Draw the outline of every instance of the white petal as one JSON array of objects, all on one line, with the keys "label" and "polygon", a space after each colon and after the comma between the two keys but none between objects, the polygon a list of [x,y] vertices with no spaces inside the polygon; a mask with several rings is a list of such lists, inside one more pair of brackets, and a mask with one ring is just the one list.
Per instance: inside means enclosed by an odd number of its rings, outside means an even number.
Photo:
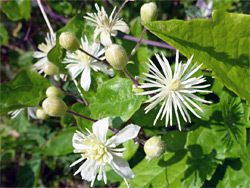
[{"label": "white petal", "polygon": [[101,33],[101,37],[100,35],[101,43],[106,47],[107,47],[111,45],[112,43],[111,36],[109,35],[110,34],[104,31],[102,32]]},{"label": "white petal", "polygon": [[85,157],[84,159],[83,157],[79,159],[72,163],[70,166],[71,167],[77,164],[85,159]]},{"label": "white petal", "polygon": [[129,34],[130,30],[127,24],[123,21],[119,21],[121,20],[118,21],[117,20],[112,28],[112,30],[118,30],[123,32],[127,34]]},{"label": "white petal", "polygon": [[108,117],[103,119],[102,119],[94,123],[92,126],[93,133],[94,133],[101,143],[105,143],[106,141],[106,136],[108,129],[108,128],[111,124],[111,120],[110,117]]},{"label": "white petal", "polygon": [[122,177],[126,179],[132,179],[134,178],[134,174],[130,167],[129,166],[128,162],[123,159],[120,157],[113,155],[113,162],[112,160],[111,165],[115,172],[121,176]]},{"label": "white petal", "polygon": [[131,124],[127,126],[120,131],[115,135],[108,140],[108,143],[113,144],[116,146],[117,146],[126,141],[130,140],[134,138],[138,135],[140,128],[139,126],[132,124]]},{"label": "white petal", "polygon": [[82,74],[81,79],[81,87],[85,90],[83,91],[88,91],[90,87],[91,81],[91,69],[89,67],[85,67],[85,68]]}]

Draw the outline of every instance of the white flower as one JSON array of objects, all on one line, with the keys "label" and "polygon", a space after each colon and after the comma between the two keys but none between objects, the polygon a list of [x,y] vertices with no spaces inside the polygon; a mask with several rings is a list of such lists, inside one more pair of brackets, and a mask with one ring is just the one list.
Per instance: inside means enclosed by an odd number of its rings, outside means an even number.
[{"label": "white flower", "polygon": [[212,12],[213,0],[210,0],[208,4],[206,4],[205,0],[198,0],[196,4],[197,7],[200,8],[201,14],[202,17],[206,17],[210,16]]},{"label": "white flower", "polygon": [[[84,160],[84,163],[80,167],[74,174],[75,175],[81,172],[82,179],[84,179],[91,182],[92,187],[97,175],[98,182],[103,178],[106,185],[107,179],[105,169],[105,164],[110,164],[114,171],[126,180],[127,179],[134,179],[134,174],[130,168],[128,162],[121,158],[123,152],[126,148],[115,148],[119,145],[124,142],[135,138],[140,130],[139,126],[131,124],[122,129],[121,131],[106,141],[106,136],[108,129],[109,125],[111,125],[111,120],[109,117],[98,121],[92,125],[93,134],[88,129],[89,135],[86,135],[78,131],[74,134],[73,139],[73,147],[75,148],[74,153],[81,153],[81,158],[71,164],[70,168],[75,165]],[[98,168],[100,173],[97,174]]]},{"label": "white flower", "polygon": [[[96,4],[95,5],[97,12],[98,13],[87,13],[88,16],[84,16],[84,18],[92,22],[91,25],[96,27],[95,31],[94,32],[94,41],[97,43],[101,42],[106,47],[112,44],[112,41],[111,36],[116,36],[117,34],[117,30],[121,31],[127,34],[131,31],[130,30],[128,26],[122,19],[116,18],[115,22],[113,19],[113,16],[116,9],[116,6],[113,10],[109,18],[103,6],[100,10],[99,6]],[[100,41],[96,38],[100,35]],[[114,21],[112,28],[110,28],[113,21]]]},{"label": "white flower", "polygon": [[177,49],[176,55],[175,70],[173,75],[168,61],[162,52],[162,58],[157,54],[155,54],[158,61],[163,71],[164,75],[163,75],[153,62],[149,59],[150,65],[146,62],[144,63],[148,66],[143,66],[152,74],[142,73],[149,78],[137,77],[144,80],[149,83],[143,83],[137,87],[145,89],[152,88],[157,88],[153,90],[147,90],[141,93],[137,93],[137,95],[153,95],[150,99],[145,102],[151,103],[145,109],[147,114],[151,109],[153,109],[159,102],[164,101],[154,121],[154,126],[162,113],[161,120],[166,115],[166,119],[165,126],[167,127],[170,118],[170,124],[172,127],[172,115],[173,111],[172,108],[173,106],[178,125],[180,131],[181,129],[180,121],[178,113],[180,112],[184,120],[191,122],[190,117],[186,109],[187,107],[196,117],[201,118],[194,110],[190,105],[190,104],[195,107],[202,112],[202,110],[193,100],[200,101],[206,103],[211,103],[195,95],[195,93],[202,92],[211,92],[202,89],[210,86],[209,84],[205,85],[197,85],[207,81],[202,76],[190,78],[202,65],[201,65],[196,68],[196,64],[192,66],[190,70],[187,70],[192,60],[193,56],[189,59],[186,64],[182,64],[179,60],[179,52]]},{"label": "white flower", "polygon": [[[91,81],[91,70],[92,68],[95,72],[100,71],[111,76],[114,76],[114,72],[113,69],[111,69],[107,70],[107,65],[103,64],[92,58],[83,52],[79,50],[76,51],[72,53],[67,51],[67,56],[64,60],[63,63],[70,63],[65,67],[68,69],[72,79],[75,79],[82,72],[80,84],[81,82],[81,87],[86,91],[88,91],[90,87]],[[99,57],[105,53],[104,49],[100,50],[100,44],[93,43],[92,45],[89,45],[86,35],[85,37],[85,42],[82,37],[81,40],[81,48],[90,54],[102,60],[106,58],[104,57],[105,56]]]},{"label": "white flower", "polygon": [[44,43],[38,45],[38,49],[41,51],[35,51],[33,57],[36,58],[41,59],[33,65],[35,70],[37,70],[39,74],[42,74],[44,72],[43,69],[43,65],[47,63],[48,61],[47,56],[49,52],[56,44],[56,38],[52,36],[48,33],[47,32],[47,37],[45,38],[46,44]]},{"label": "white flower", "polygon": [[[37,107],[27,107],[28,120],[29,118],[30,120],[30,117],[34,119],[37,119],[36,114],[36,110],[39,108]],[[11,111],[7,114],[11,115],[11,119],[13,119],[20,115],[23,111],[24,113],[25,108],[20,108],[22,109],[18,109],[14,111]]]}]

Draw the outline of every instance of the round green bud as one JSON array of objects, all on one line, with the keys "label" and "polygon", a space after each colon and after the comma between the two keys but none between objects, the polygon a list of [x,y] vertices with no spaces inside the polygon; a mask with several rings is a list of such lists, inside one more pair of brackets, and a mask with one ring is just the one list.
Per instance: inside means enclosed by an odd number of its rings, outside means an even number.
[{"label": "round green bud", "polygon": [[161,136],[154,136],[152,137],[146,141],[144,146],[144,150],[148,158],[152,159],[160,157],[164,152],[165,150],[165,145],[163,141],[161,140]]},{"label": "round green bud", "polygon": [[43,109],[47,115],[48,114],[50,116],[59,117],[63,116],[65,114],[67,110],[67,106],[64,101],[60,98],[56,97],[50,97],[46,99],[45,99],[42,104]]},{"label": "round green bud", "polygon": [[67,50],[72,51],[72,52],[77,50],[77,48],[78,50],[80,46],[80,42],[78,40],[72,33],[68,32],[64,32],[60,35],[59,40],[59,42],[61,46]]},{"label": "round green bud", "polygon": [[149,2],[151,3],[146,3],[141,7],[140,12],[141,19],[143,22],[147,22],[156,20],[157,18],[157,7],[155,3],[153,2]]},{"label": "round green bud", "polygon": [[44,112],[43,108],[38,108],[36,112],[36,114],[37,118],[41,120],[44,120],[50,117]]},{"label": "round green bud", "polygon": [[43,65],[43,70],[45,74],[50,75],[54,75],[59,74],[59,68],[54,64],[50,62],[48,62]]},{"label": "round green bud", "polygon": [[126,66],[128,62],[128,58],[127,54],[125,50],[122,46],[115,44],[113,44],[109,46],[106,51],[105,54],[106,59],[110,65],[114,67],[115,69],[120,70],[124,69]]},{"label": "round green bud", "polygon": [[46,91],[47,98],[48,97],[57,97],[62,98],[63,97],[63,93],[62,90],[54,86],[49,87]]}]

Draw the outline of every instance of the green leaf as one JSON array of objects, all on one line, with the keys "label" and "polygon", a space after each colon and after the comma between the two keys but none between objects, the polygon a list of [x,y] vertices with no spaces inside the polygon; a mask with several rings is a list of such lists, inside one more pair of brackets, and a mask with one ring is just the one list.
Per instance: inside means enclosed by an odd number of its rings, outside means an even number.
[{"label": "green leaf", "polygon": [[0,106],[1,112],[0,114],[5,114],[10,111],[13,110],[24,107],[31,107],[36,106],[38,105],[40,100],[44,97],[44,89],[45,89],[50,86],[49,85],[49,81],[41,76],[35,72],[27,70],[22,70],[24,71],[19,72],[12,82],[1,85],[0,95],[1,97]]},{"label": "green leaf", "polygon": [[6,14],[9,19],[13,21],[17,21],[24,18],[24,19],[28,20],[28,19],[30,16],[30,1],[24,0],[12,0],[8,1],[1,1],[2,11]]},{"label": "green leaf", "polygon": [[3,45],[8,43],[8,33],[6,29],[4,29],[6,28],[0,25],[0,45]]},{"label": "green leaf", "polygon": [[39,156],[33,156],[28,162],[24,164],[18,172],[17,175],[18,186],[21,187],[37,187],[37,183],[40,175],[41,163],[41,157]]},{"label": "green leaf", "polygon": [[104,83],[103,85],[99,87],[95,96],[91,99],[89,108],[90,108],[91,113],[95,119],[100,118],[106,117],[110,117],[113,119],[117,117],[121,117],[121,121],[125,122],[138,110],[142,103],[143,97],[137,96],[136,97],[132,91],[132,87],[133,83],[131,80],[123,78],[116,77],[114,78],[109,80],[105,82]]},{"label": "green leaf", "polygon": [[123,153],[122,159],[123,158],[128,161],[129,160],[134,156],[138,149],[139,145],[140,144],[136,144],[136,146],[133,140],[128,140],[130,141],[127,141],[122,144],[125,149],[126,147],[126,149]]},{"label": "green leaf", "polygon": [[43,154],[50,156],[64,155],[70,153],[74,152],[73,151],[72,141],[73,135],[76,131],[79,128],[75,127],[69,127],[71,128],[66,128],[64,129],[51,139],[47,141],[47,143],[43,146],[42,151]]},{"label": "green leaf", "polygon": [[230,160],[228,161],[226,171],[222,180],[221,179],[217,185],[217,187],[249,187],[250,185],[250,164],[249,159],[247,159],[244,157],[240,158],[242,159]]},{"label": "green leaf", "polygon": [[[133,187],[181,187],[181,182],[184,177],[185,166],[186,156],[186,151],[184,147],[186,140],[186,133],[181,132],[177,131],[171,131],[162,137],[166,144],[166,150],[165,154],[161,157],[157,159],[153,159],[148,163],[146,158],[138,164],[132,169],[136,177],[132,180],[128,181]],[[119,187],[125,187],[124,181]]]},{"label": "green leaf", "polygon": [[157,36],[177,49],[188,58],[194,53],[194,62],[204,63],[204,66],[213,71],[214,77],[220,81],[228,88],[234,92],[249,104],[250,100],[249,89],[250,83],[249,76],[250,78],[249,63],[249,45],[250,41],[249,30],[249,26],[250,16],[248,15],[232,13],[228,13],[220,11],[213,11],[213,21],[205,19],[195,19],[188,21],[177,20],[163,21],[159,21],[143,23],[147,29]]}]

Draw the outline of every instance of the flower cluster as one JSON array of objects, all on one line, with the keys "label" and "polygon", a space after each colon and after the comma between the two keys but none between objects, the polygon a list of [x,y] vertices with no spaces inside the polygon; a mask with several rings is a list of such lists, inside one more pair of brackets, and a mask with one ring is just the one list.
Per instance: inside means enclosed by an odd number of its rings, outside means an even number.
[{"label": "flower cluster", "polygon": [[[145,108],[146,114],[161,103],[160,109],[153,122],[154,126],[160,117],[161,121],[165,116],[165,126],[173,125],[174,113],[179,130],[181,130],[181,115],[185,122],[191,122],[191,117],[188,110],[194,115],[200,118],[196,110],[203,111],[197,102],[211,103],[194,94],[198,93],[211,92],[203,89],[209,87],[209,84],[201,85],[207,80],[202,76],[194,77],[194,74],[199,70],[202,65],[195,64],[190,68],[193,57],[189,58],[185,64],[179,61],[179,50],[176,51],[176,58],[173,71],[166,57],[162,54],[155,54],[158,63],[154,63],[151,59],[143,65],[148,72],[142,74],[146,77],[137,76],[137,80],[132,77],[127,71],[126,66],[130,57],[122,46],[115,44],[112,38],[116,36],[118,31],[128,34],[130,30],[129,27],[122,19],[118,18],[118,14],[114,15],[116,11],[116,6],[109,17],[104,8],[94,4],[98,13],[88,13],[84,17],[95,30],[93,34],[93,43],[85,36],[79,39],[72,33],[68,32],[60,33],[58,43],[62,48],[66,49],[66,55],[64,54],[62,62],[75,84],[82,98],[84,99],[82,91],[80,87],[86,92],[90,91],[91,83],[91,70],[97,72],[99,71],[112,77],[116,74],[113,69],[120,71],[124,71],[140,91],[135,95],[150,95],[151,97],[145,102],[150,104]],[[75,153],[81,154],[80,158],[71,164],[70,168],[83,161],[74,176],[80,173],[83,179],[91,182],[92,187],[96,179],[99,181],[103,179],[105,184],[107,184],[107,177],[105,169],[106,165],[110,165],[116,173],[122,177],[128,185],[127,180],[134,179],[134,174],[127,161],[122,158],[125,148],[118,147],[123,143],[133,139],[139,141],[136,138],[140,130],[139,126],[132,124],[126,125],[123,129],[114,131],[111,127],[111,118],[107,117],[100,120],[91,119],[71,111],[63,100],[63,97],[66,92],[63,88],[63,81],[58,88],[53,86],[48,88],[46,92],[47,98],[43,100],[42,107],[37,110],[36,115],[29,113],[34,118],[45,120],[50,116],[57,117],[61,117],[67,112],[89,120],[93,121],[92,132],[86,128],[88,134],[77,131],[74,135],[72,141]],[[38,46],[39,51],[34,52],[34,57],[41,59],[34,64],[34,68],[38,73],[53,76],[59,74],[61,70],[54,64],[48,60],[48,54],[56,44],[56,38],[51,26],[48,25],[50,32],[45,39],[46,43],[43,43]],[[159,135],[142,142],[148,159],[154,159],[163,155],[165,151],[165,144]],[[141,21],[146,22],[157,20],[157,7],[155,3],[147,3],[141,7]],[[113,130],[114,134],[111,138],[107,139],[107,133],[109,129]],[[15,117],[24,109],[20,109],[10,113]],[[138,84],[138,79],[145,80],[142,83]],[[138,46],[130,54],[134,55]],[[47,23],[49,23],[45,14],[44,16]],[[145,27],[141,39],[146,31]],[[78,88],[78,81],[81,82]],[[29,112],[32,108],[27,108]]]}]

